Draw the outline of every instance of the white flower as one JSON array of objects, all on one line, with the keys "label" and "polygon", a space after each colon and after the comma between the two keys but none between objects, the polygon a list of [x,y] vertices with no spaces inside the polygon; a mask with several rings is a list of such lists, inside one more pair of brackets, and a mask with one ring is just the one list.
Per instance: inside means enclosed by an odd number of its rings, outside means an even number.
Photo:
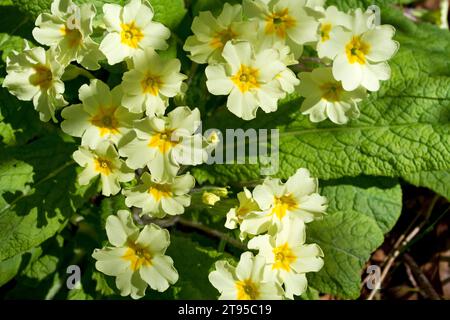
[{"label": "white flower", "polygon": [[260,209],[258,205],[253,198],[251,192],[245,187],[243,192],[238,193],[237,197],[239,202],[238,206],[229,210],[226,217],[227,217],[225,227],[229,229],[236,229],[246,216],[250,213],[260,211]]},{"label": "white flower", "polygon": [[286,66],[286,68],[278,74],[277,74],[275,78],[278,82],[285,95],[293,93],[295,90],[295,88],[300,82],[293,71],[287,67],[293,65],[298,64],[298,60],[295,59],[294,55],[289,47],[281,42],[277,42],[270,44],[266,41],[259,39],[256,45],[256,51],[259,51],[271,48],[277,51],[278,55],[278,59]]},{"label": "white flower", "polygon": [[122,95],[122,89],[119,85],[110,91],[109,87],[100,80],[94,79],[90,85],[84,84],[79,91],[79,96],[82,104],[73,105],[66,108],[62,111],[62,116],[65,120],[61,124],[62,130],[71,136],[82,137],[82,145],[95,149],[98,144],[104,141],[109,141],[117,145],[120,138],[132,129],[134,121],[141,118],[140,114],[131,113],[121,105]]},{"label": "white flower", "polygon": [[20,53],[14,52],[7,58],[7,65],[6,69],[7,73],[2,86],[6,88],[21,101],[28,101],[32,100],[35,108],[40,114],[40,119],[46,122],[52,119],[56,122],[55,114],[55,110],[68,104],[63,97],[65,89],[64,83],[60,80],[66,66],[60,64],[57,60],[55,52],[52,48],[46,51],[41,47],[36,47],[31,49],[27,46],[24,51]]},{"label": "white flower", "polygon": [[344,27],[346,29],[351,29],[352,21],[352,16],[343,12],[339,11],[335,6],[329,6],[323,13],[323,17],[319,19],[320,24],[319,29],[319,39],[317,45],[317,52],[319,57],[322,58],[326,55],[323,53],[329,51],[330,39],[331,35],[332,35],[331,31],[338,26]]},{"label": "white flower", "polygon": [[189,51],[192,55],[189,55],[190,59],[198,63],[210,63],[223,61],[222,55],[222,51],[226,43],[231,40],[234,41],[246,40],[251,41],[256,37],[258,26],[256,22],[243,21],[242,16],[242,5],[232,5],[225,3],[221,14],[216,18],[212,15],[210,11],[201,12],[194,19],[192,25],[193,36],[188,37],[183,48],[185,51]]},{"label": "white flower", "polygon": [[281,231],[275,236],[265,235],[255,237],[249,241],[248,246],[251,249],[259,249],[259,256],[264,257],[265,261],[264,279],[267,281],[277,281],[280,285],[284,283],[285,294],[287,298],[292,299],[294,295],[300,295],[306,291],[307,287],[307,282],[306,273],[311,272],[318,272],[323,266],[323,253],[320,247],[315,244],[305,244],[306,235],[303,220],[295,219],[284,225]]},{"label": "white flower", "polygon": [[122,85],[124,92],[122,104],[132,112],[141,112],[146,111],[147,116],[163,115],[168,104],[168,99],[174,97],[181,92],[182,81],[188,77],[180,73],[181,64],[178,59],[163,59],[152,49],[150,48],[139,52],[133,58],[134,68],[124,74]]},{"label": "white flower", "polygon": [[121,156],[127,157],[127,165],[134,169],[142,168],[147,165],[153,177],[163,180],[171,178],[177,174],[180,164],[189,165],[197,165],[202,163],[206,158],[206,152],[203,147],[205,143],[203,137],[200,133],[195,133],[201,124],[200,119],[200,114],[198,109],[191,110],[187,107],[178,107],[172,111],[165,117],[156,117],[144,119],[135,123],[135,128],[136,136],[124,137],[119,144],[119,152]]},{"label": "white flower", "polygon": [[328,118],[333,122],[337,124],[344,124],[348,122],[349,118],[358,118],[360,113],[357,104],[359,102],[366,97],[366,90],[360,87],[353,91],[349,92],[344,90],[340,81],[336,81],[333,76],[331,68],[318,68],[310,72],[306,72],[300,73],[301,82],[298,91],[305,99],[302,105],[301,110],[303,114],[309,115],[311,122],[319,122]]},{"label": "white flower", "polygon": [[364,13],[359,9],[355,11],[351,30],[346,30],[341,27],[336,27],[331,33],[329,43],[326,48],[322,48],[322,54],[327,57],[333,60],[333,74],[336,80],[342,81],[343,88],[348,91],[352,91],[361,86],[371,91],[377,91],[380,87],[379,80],[389,80],[391,72],[387,61],[398,51],[399,43],[391,39],[395,33],[395,28],[389,25],[383,25],[375,26],[370,24],[373,19],[372,14]]},{"label": "white flower", "polygon": [[232,267],[227,261],[218,261],[215,265],[215,270],[209,274],[209,280],[214,287],[221,293],[219,300],[281,300],[283,293],[281,288],[276,282],[263,282],[263,275],[265,261],[263,257],[254,257],[251,252],[246,252],[241,255],[240,260],[236,268]]},{"label": "white flower", "polygon": [[148,214],[153,217],[162,218],[167,215],[179,215],[184,213],[184,208],[189,206],[191,202],[190,190],[195,186],[195,178],[189,174],[174,177],[164,182],[154,178],[148,173],[144,173],[141,177],[141,183],[130,190],[124,190],[123,194],[126,196],[125,202],[128,207],[134,206],[142,209],[142,214]]},{"label": "white flower", "polygon": [[317,179],[311,177],[308,170],[301,168],[284,184],[278,179],[273,179],[267,178],[262,185],[257,185],[253,191],[253,197],[263,212],[252,213],[246,216],[242,223],[240,228],[242,232],[254,235],[260,234],[269,230],[269,232],[279,230],[282,224],[292,218],[303,220],[305,222],[311,222],[316,218],[320,218],[325,212],[327,207],[326,203],[328,199],[318,194],[318,184]]},{"label": "white flower", "polygon": [[245,120],[255,119],[257,110],[260,106],[266,113],[277,111],[278,101],[286,93],[282,90],[276,77],[287,68],[279,59],[279,55],[277,51],[273,49],[264,50],[255,54],[252,49],[251,44],[247,42],[242,42],[235,44],[228,42],[223,51],[223,56],[227,64],[210,65],[206,68],[207,82],[206,82],[209,92],[215,95],[228,95],[227,108],[235,115]]},{"label": "white flower", "polygon": [[51,14],[43,13],[39,15],[36,21],[36,27],[33,31],[34,38],[41,44],[51,46],[55,46],[59,59],[64,63],[69,63],[74,60],[86,68],[94,70],[100,67],[98,62],[103,56],[99,49],[99,45],[93,41],[90,37],[93,31],[92,24],[96,11],[94,5],[85,3],[80,6],[75,5],[71,0],[54,0],[51,6]]},{"label": "white flower", "polygon": [[273,0],[266,2],[259,0],[244,0],[243,5],[244,13],[247,17],[257,19],[260,25],[260,29],[265,35],[268,42],[273,43],[280,41],[288,45],[294,53],[296,58],[300,56],[303,50],[303,45],[317,40],[317,35],[318,21],[307,14],[304,8],[306,2],[295,0]]},{"label": "white flower", "polygon": [[101,142],[94,151],[84,147],[80,147],[73,155],[74,160],[81,166],[84,167],[83,171],[79,174],[78,179],[80,185],[86,185],[95,177],[100,175],[102,186],[102,194],[106,196],[114,195],[120,192],[121,189],[120,182],[126,182],[131,181],[134,177],[134,171],[128,168],[122,160],[121,161],[114,146],[107,142]]},{"label": "white flower", "polygon": [[178,279],[178,274],[173,265],[173,261],[165,252],[170,243],[170,236],[168,231],[154,224],[146,225],[141,231],[134,224],[131,214],[128,211],[122,210],[115,215],[108,216],[106,224],[106,230],[109,242],[114,246],[101,249],[97,249],[93,252],[92,257],[97,260],[95,264],[97,270],[107,275],[116,277],[116,286],[121,292],[122,296],[130,295],[134,299],[142,298],[145,294],[146,289],[148,285],[154,290],[164,292],[172,284],[176,283]]},{"label": "white flower", "polygon": [[106,4],[103,6],[104,16],[104,21],[107,30],[107,34],[100,45],[100,49],[108,59],[108,63],[112,65],[125,60],[127,58],[132,57],[137,53],[148,47],[155,49],[165,50],[168,46],[166,41],[170,36],[170,30],[160,23],[152,21],[154,14],[153,10],[146,0],[131,0],[128,4],[123,7],[115,4]]}]

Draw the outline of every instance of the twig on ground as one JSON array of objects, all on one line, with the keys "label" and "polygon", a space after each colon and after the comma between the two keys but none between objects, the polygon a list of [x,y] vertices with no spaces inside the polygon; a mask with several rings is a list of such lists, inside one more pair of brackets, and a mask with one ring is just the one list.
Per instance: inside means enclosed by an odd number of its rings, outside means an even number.
[{"label": "twig on ground", "polygon": [[415,261],[412,256],[407,253],[403,253],[403,259],[406,265],[409,267],[421,290],[420,293],[423,294],[427,298],[435,300],[441,300],[440,296],[437,293],[426,276],[422,271]]},{"label": "twig on ground", "polygon": [[235,247],[242,250],[248,250],[247,246],[242,242],[218,230],[209,227],[201,223],[185,219],[178,216],[166,219],[155,219],[145,215],[140,217],[138,222],[145,225],[152,223],[159,225],[161,227],[166,228],[174,226],[178,224],[184,227],[191,229],[195,229],[215,238],[218,238]]}]

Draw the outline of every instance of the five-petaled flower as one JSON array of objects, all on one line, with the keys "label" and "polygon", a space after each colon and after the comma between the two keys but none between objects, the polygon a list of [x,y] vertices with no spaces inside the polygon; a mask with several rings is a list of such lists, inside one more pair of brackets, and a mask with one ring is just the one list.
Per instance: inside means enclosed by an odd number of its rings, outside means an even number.
[{"label": "five-petaled flower", "polygon": [[264,282],[263,275],[265,263],[264,258],[260,256],[254,257],[251,252],[244,252],[241,256],[240,260],[236,267],[231,266],[227,261],[218,261],[215,265],[215,270],[209,274],[209,281],[221,294],[219,299],[224,300],[281,300],[283,295],[281,287],[275,282]]},{"label": "five-petaled flower", "polygon": [[94,150],[84,147],[80,147],[73,155],[74,160],[82,167],[84,168],[79,175],[78,178],[80,185],[87,185],[94,177],[101,176],[102,194],[106,196],[114,195],[120,192],[121,189],[120,182],[130,182],[134,177],[134,171],[130,169],[125,165],[124,161],[120,159],[114,146],[107,142],[101,142]]},{"label": "five-petaled flower", "polygon": [[96,249],[92,255],[97,261],[95,265],[98,270],[108,275],[116,277],[116,286],[121,292],[122,296],[131,295],[132,298],[137,299],[144,296],[147,286],[160,292],[166,291],[170,284],[176,283],[178,279],[178,273],[173,265],[173,260],[164,254],[170,243],[170,239],[169,232],[154,224],[147,225],[141,230],[134,224],[131,213],[125,210],[121,210],[115,215],[108,216],[106,224],[106,230],[109,242],[114,246],[101,249]]},{"label": "five-petaled flower", "polygon": [[82,137],[82,145],[87,146],[93,149],[100,143],[104,141],[108,141],[117,144],[120,138],[132,129],[135,121],[141,118],[141,114],[130,113],[126,108],[121,106],[122,94],[122,87],[118,86],[111,90],[106,84],[99,80],[95,79],[89,85],[85,84],[79,89],[79,96],[82,103],[67,107],[62,112],[62,117],[65,119],[61,125],[62,130],[68,134],[77,137]]},{"label": "five-petaled flower", "polygon": [[166,41],[170,36],[170,30],[160,23],[152,21],[154,14],[153,10],[146,0],[132,0],[123,7],[115,4],[105,4],[103,7],[104,17],[107,33],[100,45],[100,49],[107,58],[109,64],[113,65],[132,57],[141,51],[147,48],[160,49],[167,49],[168,45]]},{"label": "five-petaled flower", "polygon": [[323,253],[320,247],[315,244],[305,244],[306,235],[305,226],[302,220],[298,219],[294,219],[287,224],[274,236],[268,234],[252,238],[248,244],[249,248],[259,250],[259,255],[265,258],[264,280],[269,281],[274,281],[280,284],[284,284],[285,294],[286,298],[293,299],[294,295],[300,295],[306,291],[307,285],[306,273],[311,272],[317,272],[323,267]]}]

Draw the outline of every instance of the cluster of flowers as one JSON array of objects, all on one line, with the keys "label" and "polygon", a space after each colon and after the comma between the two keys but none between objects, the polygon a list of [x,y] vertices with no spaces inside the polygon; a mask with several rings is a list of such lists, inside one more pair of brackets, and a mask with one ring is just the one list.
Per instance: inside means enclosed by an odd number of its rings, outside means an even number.
[{"label": "cluster of flowers", "polygon": [[[206,139],[197,131],[201,124],[199,110],[180,106],[167,113],[169,100],[184,93],[186,87],[179,59],[161,57],[157,50],[167,50],[170,30],[160,23],[153,21],[153,10],[146,0],[131,0],[124,6],[109,4],[103,5],[102,39],[97,44],[93,26],[96,10],[92,4],[75,5],[71,0],[53,0],[50,13],[43,13],[37,19],[33,35],[36,41],[49,48],[26,46],[22,53],[15,52],[7,58],[7,74],[2,85],[20,100],[32,101],[42,121],[57,121],[56,111],[62,109],[62,130],[70,136],[81,138],[81,145],[72,157],[83,169],[78,176],[81,186],[100,176],[103,196],[124,193],[126,205],[139,214],[158,219],[170,215],[182,214],[191,201],[190,192],[196,183],[194,177],[188,173],[181,174],[184,165],[198,165],[206,160],[208,150],[216,144],[217,138]],[[279,100],[296,91],[305,97],[301,110],[315,122],[328,118],[341,125],[359,114],[357,103],[366,96],[366,90],[375,91],[379,89],[379,81],[391,77],[387,62],[395,53],[399,45],[392,38],[395,31],[392,27],[375,25],[372,13],[358,9],[348,13],[340,12],[335,7],[323,8],[322,0],[244,0],[243,5],[225,4],[220,15],[215,17],[209,12],[202,12],[193,21],[192,30],[194,34],[187,39],[184,48],[195,63],[206,63],[207,88],[213,95],[228,95],[227,107],[232,113],[246,120],[254,119],[259,107],[265,112],[276,111]],[[217,262],[215,271],[210,274],[210,281],[222,293],[221,298],[236,299],[292,298],[303,293],[307,285],[305,274],[322,268],[322,252],[318,246],[305,244],[305,224],[325,213],[326,199],[317,193],[317,182],[306,169],[301,169],[284,184],[275,179],[267,179],[251,193],[247,188],[238,195],[240,205],[228,213],[226,226],[231,229],[240,227],[241,238],[251,237],[247,247],[260,251],[255,258],[251,252],[245,252],[236,268],[223,261]],[[170,257],[165,252],[170,243],[169,233],[155,224],[137,227],[130,211],[120,211],[107,219],[106,231],[111,246],[93,252],[97,269],[116,278],[116,284],[122,294],[137,298],[144,296],[147,286],[162,292],[179,279]],[[93,79],[79,89],[79,104],[69,106],[64,97],[64,81],[82,69],[70,63],[75,62],[89,70],[97,70],[104,59],[111,65],[122,62],[128,66],[120,85],[112,89],[100,80]],[[325,66],[297,76],[291,69],[302,55],[305,45],[316,49],[320,60]],[[122,189],[121,183],[128,183],[133,186]]]},{"label": "cluster of flowers", "polygon": [[[73,155],[74,160],[83,168],[78,177],[80,185],[85,185],[100,175],[103,196],[110,196],[122,192],[125,196],[127,206],[137,208],[140,215],[148,215],[154,218],[182,214],[191,201],[189,193],[196,183],[194,177],[188,173],[178,175],[181,165],[197,165],[205,161],[207,144],[201,133],[196,132],[200,124],[200,112],[186,107],[178,107],[165,115],[170,99],[181,93],[183,80],[187,77],[180,73],[181,63],[176,59],[162,59],[155,50],[165,50],[168,46],[166,41],[170,36],[170,31],[163,25],[153,21],[153,9],[146,1],[132,0],[124,6],[109,4],[103,6],[104,37],[99,45],[91,39],[96,11],[92,4],[75,5],[71,0],[55,0],[52,4],[50,13],[43,13],[37,19],[33,34],[36,40],[50,49],[27,46],[23,52],[14,54],[7,59],[7,74],[3,85],[21,100],[32,100],[43,121],[56,120],[55,111],[63,107],[61,128],[66,134],[81,138],[81,145]],[[178,280],[178,274],[173,265],[172,259],[163,254],[170,243],[168,231],[154,224],[147,225],[141,230],[134,224],[132,214],[127,211],[120,211],[117,215],[108,217],[106,227],[109,242],[114,246],[94,251],[93,256],[97,261],[96,268],[107,275],[116,276],[116,283],[122,294],[138,298],[144,296],[148,284],[154,290],[163,291]],[[96,78],[79,89],[80,104],[65,107],[68,103],[63,99],[64,84],[61,78],[71,62],[75,61],[87,69],[100,69],[99,61],[106,58],[110,65],[125,61],[128,67],[120,85],[110,90],[109,86]],[[136,169],[140,172],[137,185],[122,190],[121,183],[134,181]]]},{"label": "cluster of flowers", "polygon": [[[345,14],[333,6],[324,9],[324,0],[243,0],[243,6],[225,4],[220,15],[216,18],[209,12],[202,12],[194,20],[192,26],[193,35],[187,39],[184,49],[190,52],[190,58],[197,63],[208,63],[206,70],[208,92],[217,95],[228,95],[227,108],[238,117],[248,120],[255,119],[258,107],[267,113],[277,110],[279,100],[296,91],[305,98],[301,110],[313,122],[319,122],[328,118],[336,124],[346,124],[348,120],[359,116],[358,103],[367,96],[367,91],[377,91],[380,87],[380,80],[390,79],[390,69],[387,62],[396,52],[399,45],[392,38],[396,30],[391,25],[376,25],[376,17],[372,11],[363,12],[360,8]],[[308,46],[317,51],[318,62],[323,65],[310,72],[301,72],[298,79],[289,67],[298,64],[298,60],[302,55],[304,46]]]},{"label": "cluster of flowers", "polygon": [[246,188],[238,195],[239,205],[228,212],[225,226],[230,229],[240,228],[240,236],[242,240],[250,236],[247,248],[260,251],[255,257],[251,252],[243,253],[236,268],[232,267],[227,261],[217,261],[216,270],[210,273],[209,280],[221,293],[220,299],[233,299],[248,300],[263,299],[270,300],[286,298],[293,299],[294,295],[300,295],[305,292],[307,285],[306,273],[319,271],[323,265],[323,252],[317,244],[305,244],[306,237],[305,224],[321,218],[325,214],[327,199],[318,194],[318,184],[317,179],[312,178],[307,169],[300,169],[283,184],[279,179],[268,178],[251,192]]}]

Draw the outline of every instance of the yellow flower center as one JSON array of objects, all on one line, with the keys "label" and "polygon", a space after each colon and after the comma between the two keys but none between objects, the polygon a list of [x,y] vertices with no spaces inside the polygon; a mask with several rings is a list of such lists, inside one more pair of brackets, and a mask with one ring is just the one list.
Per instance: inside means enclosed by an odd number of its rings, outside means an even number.
[{"label": "yellow flower center", "polygon": [[290,265],[294,262],[295,262],[297,258],[287,243],[284,244],[279,246],[273,249],[273,253],[275,257],[275,262],[272,267],[272,269],[282,269],[286,271],[290,271]]},{"label": "yellow flower center", "polygon": [[168,198],[172,196],[172,192],[170,186],[168,185],[160,184],[156,184],[154,185],[153,185],[149,188],[148,193],[152,195],[153,198],[157,201],[161,200],[163,198]]},{"label": "yellow flower center", "polygon": [[139,270],[143,265],[148,266],[152,265],[152,257],[151,255],[146,249],[140,248],[134,245],[129,245],[126,252],[125,253],[121,258],[127,261],[130,261],[131,265],[130,266],[133,271]]},{"label": "yellow flower center", "polygon": [[162,80],[159,76],[153,75],[148,73],[141,82],[141,84],[142,90],[144,94],[148,93],[154,96],[158,95],[159,91],[159,90],[163,84]]},{"label": "yellow flower center", "polygon": [[256,89],[259,88],[259,84],[258,80],[259,74],[259,70],[242,64],[240,68],[236,74],[231,77],[231,79],[236,86],[238,87],[241,92],[246,92],[252,89]]},{"label": "yellow flower center", "polygon": [[148,146],[154,148],[158,148],[160,152],[164,154],[168,152],[172,147],[176,146],[179,142],[179,141],[173,138],[172,135],[172,131],[166,131],[166,132],[154,134],[150,140]]},{"label": "yellow flower center", "polygon": [[289,15],[289,8],[284,9],[267,16],[266,19],[265,34],[276,34],[280,38],[286,38],[287,30],[296,26],[296,21],[293,17]]},{"label": "yellow flower center", "polygon": [[236,215],[239,217],[243,217],[249,213],[251,210],[252,212],[252,208],[251,208],[247,206],[241,206],[243,207],[239,207],[236,211]]},{"label": "yellow flower center", "polygon": [[81,33],[78,29],[72,28],[70,28],[65,25],[60,29],[61,34],[68,40],[69,46],[70,48],[74,48],[80,46],[81,42],[82,44],[83,37]]},{"label": "yellow flower center", "polygon": [[370,45],[362,40],[361,37],[357,36],[353,36],[351,40],[346,46],[346,54],[349,62],[352,64],[356,62],[360,64],[365,64],[366,62],[366,55],[369,53],[370,49]]},{"label": "yellow flower center", "polygon": [[216,49],[223,48],[227,42],[231,40],[236,38],[238,34],[231,29],[231,26],[226,29],[218,32],[217,31],[210,43],[210,46]]},{"label": "yellow flower center", "polygon": [[328,101],[333,102],[340,101],[341,99],[341,94],[342,94],[344,90],[340,82],[330,82],[321,85],[320,88],[322,92],[322,98]]},{"label": "yellow flower center", "polygon": [[143,39],[144,35],[139,27],[136,26],[134,21],[130,22],[132,23],[126,24],[122,23],[121,26],[122,31],[121,32],[121,42],[126,45],[127,45],[132,48],[136,49],[141,40]]},{"label": "yellow flower center", "polygon": [[52,84],[53,80],[53,76],[50,68],[44,65],[40,64],[39,64],[35,66],[34,67],[35,72],[34,74],[30,76],[30,83],[35,86],[39,86],[42,90],[46,90],[49,89]]},{"label": "yellow flower center", "polygon": [[328,23],[326,23],[321,25],[320,30],[321,41],[324,42],[330,39],[330,32],[332,28],[332,25]]},{"label": "yellow flower center", "polygon": [[286,194],[282,196],[274,198],[274,206],[272,210],[272,214],[275,214],[280,221],[286,214],[288,210],[291,211],[297,208],[299,206],[298,205],[295,199],[292,195],[293,194]]},{"label": "yellow flower center", "polygon": [[95,171],[100,173],[103,175],[107,176],[111,174],[113,169],[113,165],[112,164],[109,160],[102,158],[99,158],[95,159]]},{"label": "yellow flower center", "polygon": [[252,279],[246,279],[248,280],[240,281],[236,281],[235,284],[237,291],[237,299],[240,300],[255,300],[258,298],[259,294],[259,289],[257,285],[250,280]]},{"label": "yellow flower center", "polygon": [[115,117],[115,113],[117,109],[115,106],[110,108],[100,108],[97,114],[93,116],[90,120],[91,123],[98,128],[100,132],[100,136],[104,136],[107,134],[119,134],[118,126],[119,124],[117,118]]}]

